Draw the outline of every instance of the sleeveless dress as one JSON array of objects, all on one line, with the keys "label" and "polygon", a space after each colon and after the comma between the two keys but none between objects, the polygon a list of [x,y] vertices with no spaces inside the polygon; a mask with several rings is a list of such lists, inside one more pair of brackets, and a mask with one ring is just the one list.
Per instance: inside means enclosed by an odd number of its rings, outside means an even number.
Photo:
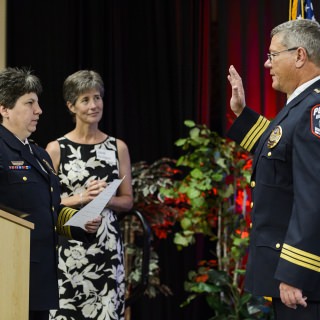
[{"label": "sleeveless dress", "polygon": [[[124,320],[125,281],[123,247],[119,225],[116,215],[112,210],[104,209],[102,223],[93,242],[88,244],[60,237],[58,271],[59,277],[60,310],[50,310],[50,320],[79,320],[83,319],[108,320]],[[119,177],[119,163],[116,142],[116,138],[108,136],[104,142],[92,145],[75,143],[64,137],[57,139],[60,145],[61,157],[58,172],[61,184],[61,198],[83,193],[89,181],[99,179],[110,183]]]}]

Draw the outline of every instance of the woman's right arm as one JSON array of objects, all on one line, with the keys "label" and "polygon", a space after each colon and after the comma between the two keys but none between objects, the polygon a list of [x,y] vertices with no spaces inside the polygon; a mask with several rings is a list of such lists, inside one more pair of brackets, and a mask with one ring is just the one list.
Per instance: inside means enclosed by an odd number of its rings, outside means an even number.
[{"label": "woman's right arm", "polygon": [[60,156],[61,158],[60,152],[60,148],[59,144],[57,140],[51,142],[49,142],[46,148],[46,150],[50,156],[52,160],[55,171],[58,173],[58,168],[60,161]]},{"label": "woman's right arm", "polygon": [[[54,168],[57,174],[58,174],[58,170],[60,162],[61,156],[59,142],[56,140],[48,143],[46,149],[52,160]],[[77,194],[77,195],[61,199],[61,203],[66,206],[70,207],[77,208],[81,207],[83,201],[82,196],[82,194]]]}]

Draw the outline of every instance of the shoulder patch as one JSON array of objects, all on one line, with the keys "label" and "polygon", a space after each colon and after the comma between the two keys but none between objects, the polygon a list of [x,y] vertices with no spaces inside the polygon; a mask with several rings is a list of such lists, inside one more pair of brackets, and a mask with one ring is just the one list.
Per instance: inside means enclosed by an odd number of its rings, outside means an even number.
[{"label": "shoulder patch", "polygon": [[319,88],[315,88],[314,91],[315,92],[319,94],[320,93],[320,89]]},{"label": "shoulder patch", "polygon": [[316,104],[311,110],[310,119],[310,127],[312,134],[313,134],[317,137],[320,138],[320,104]]}]

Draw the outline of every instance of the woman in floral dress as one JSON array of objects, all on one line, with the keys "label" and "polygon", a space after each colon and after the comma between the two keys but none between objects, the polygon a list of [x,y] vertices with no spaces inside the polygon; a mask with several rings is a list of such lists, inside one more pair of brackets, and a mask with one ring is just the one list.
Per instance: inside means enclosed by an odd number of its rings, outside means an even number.
[{"label": "woman in floral dress", "polygon": [[80,208],[92,200],[113,180],[125,177],[114,196],[110,200],[102,213],[103,219],[97,234],[95,242],[88,245],[75,241],[71,241],[61,238],[59,249],[59,279],[60,309],[50,311],[50,320],[79,320],[84,319],[109,320],[124,320],[124,302],[125,296],[123,246],[116,213],[130,210],[133,204],[131,180],[131,168],[129,152],[125,143],[99,130],[98,125],[103,113],[103,106],[104,84],[99,74],[89,70],[81,70],[69,76],[64,82],[63,93],[67,106],[75,121],[75,128],[57,140],[50,142],[47,146],[47,150],[50,155],[61,182],[63,204],[75,208]]}]

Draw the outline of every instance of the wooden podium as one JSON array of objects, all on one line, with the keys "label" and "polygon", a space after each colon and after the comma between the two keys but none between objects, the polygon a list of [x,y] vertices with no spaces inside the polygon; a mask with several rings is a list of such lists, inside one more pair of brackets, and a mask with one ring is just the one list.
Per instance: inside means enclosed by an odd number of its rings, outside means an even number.
[{"label": "wooden podium", "polygon": [[0,296],[0,319],[11,320],[28,320],[29,312],[29,280],[30,258],[30,231],[34,228],[34,224],[10,213],[0,209]]}]

